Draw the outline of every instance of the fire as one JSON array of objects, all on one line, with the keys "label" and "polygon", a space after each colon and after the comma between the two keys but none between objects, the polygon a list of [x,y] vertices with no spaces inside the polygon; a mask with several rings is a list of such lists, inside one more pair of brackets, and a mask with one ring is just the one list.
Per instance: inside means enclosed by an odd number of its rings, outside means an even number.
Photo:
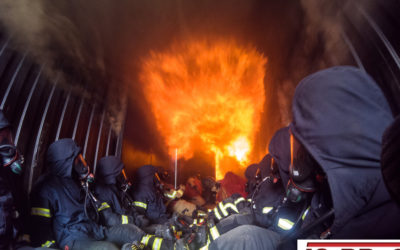
[{"label": "fire", "polygon": [[264,82],[266,58],[252,47],[239,45],[231,41],[191,41],[173,44],[169,50],[161,52],[152,52],[143,61],[140,78],[144,88],[144,93],[156,121],[157,128],[164,138],[170,154],[174,156],[175,148],[179,148],[179,154],[188,160],[196,150],[206,150],[215,155],[216,175],[217,179],[222,178],[224,173],[228,171],[230,166],[220,166],[221,160],[225,157],[235,157],[243,168],[248,164],[248,158],[252,151],[254,138],[259,129],[264,102]]}]

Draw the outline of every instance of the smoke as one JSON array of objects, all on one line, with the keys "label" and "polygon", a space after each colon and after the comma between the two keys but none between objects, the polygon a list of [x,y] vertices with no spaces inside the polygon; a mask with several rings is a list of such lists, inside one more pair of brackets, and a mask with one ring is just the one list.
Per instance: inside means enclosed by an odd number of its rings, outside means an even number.
[{"label": "smoke", "polygon": [[281,126],[287,125],[291,120],[291,101],[295,88],[299,81],[308,75],[322,69],[337,65],[348,65],[355,64],[348,46],[343,38],[349,36],[348,31],[355,28],[362,29],[363,25],[359,8],[367,9],[369,13],[374,13],[374,4],[378,1],[367,1],[359,2],[343,0],[300,0],[300,7],[303,14],[299,19],[301,30],[295,42],[291,46],[291,52],[286,60],[286,64],[290,70],[290,74],[280,80],[279,87],[276,91],[280,113],[280,122]]}]

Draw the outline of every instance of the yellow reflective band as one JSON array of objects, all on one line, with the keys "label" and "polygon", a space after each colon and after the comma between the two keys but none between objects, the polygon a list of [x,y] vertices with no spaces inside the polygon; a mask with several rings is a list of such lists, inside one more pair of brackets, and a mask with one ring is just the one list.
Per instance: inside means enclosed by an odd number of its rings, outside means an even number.
[{"label": "yellow reflective band", "polygon": [[161,238],[156,237],[154,241],[152,246],[152,250],[160,250],[160,249],[163,239]]},{"label": "yellow reflective band", "polygon": [[31,215],[43,216],[44,217],[51,218],[51,214],[49,209],[36,207],[32,207],[31,210]]},{"label": "yellow reflective band", "polygon": [[172,199],[175,198],[177,192],[175,190],[171,193],[173,194],[166,193],[166,195],[167,197]]},{"label": "yellow reflective band", "polygon": [[124,215],[122,215],[122,224],[128,224],[128,216]]},{"label": "yellow reflective band", "polygon": [[246,200],[249,202],[252,202],[252,199],[250,198]]},{"label": "yellow reflective band", "polygon": [[141,208],[147,209],[147,204],[139,201],[134,201],[133,204],[138,207],[143,207]]},{"label": "yellow reflective band", "polygon": [[288,230],[292,229],[292,228],[294,224],[295,223],[287,219],[280,218],[278,222],[278,226],[284,230]]},{"label": "yellow reflective band", "polygon": [[305,212],[304,212],[302,216],[302,220],[304,220],[307,215],[309,211],[310,207],[308,207]]},{"label": "yellow reflective band", "polygon": [[226,209],[229,208],[231,208],[234,212],[239,213],[239,212],[234,204],[230,203],[223,204],[221,201],[219,204],[220,211],[221,210],[225,217],[228,216],[228,213]]},{"label": "yellow reflective band", "polygon": [[221,201],[219,204],[219,207],[221,211],[224,216],[224,217],[228,216],[228,213],[225,209],[223,204],[222,203]]},{"label": "yellow reflective band", "polygon": [[265,207],[262,209],[262,213],[264,214],[268,214],[273,208],[274,207]]},{"label": "yellow reflective band", "polygon": [[246,200],[242,197],[238,198],[234,203],[236,205],[241,202]]},{"label": "yellow reflective band", "polygon": [[105,209],[110,208],[110,206],[106,203],[108,202],[103,202],[99,208],[98,209],[99,212]]},{"label": "yellow reflective band", "polygon": [[55,244],[55,243],[54,239],[53,241],[46,241],[43,245],[42,243],[41,247],[48,248],[53,244]]},{"label": "yellow reflective band", "polygon": [[214,241],[215,240],[220,236],[220,235],[216,227],[217,226],[215,226],[211,228],[210,231],[211,235]]},{"label": "yellow reflective band", "polygon": [[153,235],[146,235],[142,237],[141,243],[145,245],[146,247],[148,244],[148,242]]},{"label": "yellow reflective band", "polygon": [[217,219],[220,220],[221,220],[222,217],[219,213],[217,207],[214,208],[214,213]]},{"label": "yellow reflective band", "polygon": [[193,224],[196,225],[197,223],[197,219],[194,219]]}]

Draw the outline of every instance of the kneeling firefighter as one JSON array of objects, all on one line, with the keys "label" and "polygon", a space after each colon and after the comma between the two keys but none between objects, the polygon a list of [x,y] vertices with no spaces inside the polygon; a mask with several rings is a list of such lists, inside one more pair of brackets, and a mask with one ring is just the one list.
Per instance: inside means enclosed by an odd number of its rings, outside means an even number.
[{"label": "kneeling firefighter", "polygon": [[89,183],[93,181],[93,176],[90,172],[90,169],[82,155],[81,150],[72,139],[61,139],[51,144],[47,152],[46,162],[48,170],[48,174],[42,177],[36,185],[31,194],[31,221],[34,227],[31,233],[32,241],[36,246],[57,247],[64,249],[119,249],[124,243],[130,243],[141,240],[145,233],[134,225],[119,225],[108,227],[98,224],[99,213],[112,213],[109,208],[108,204],[102,202],[95,198],[89,189]]}]

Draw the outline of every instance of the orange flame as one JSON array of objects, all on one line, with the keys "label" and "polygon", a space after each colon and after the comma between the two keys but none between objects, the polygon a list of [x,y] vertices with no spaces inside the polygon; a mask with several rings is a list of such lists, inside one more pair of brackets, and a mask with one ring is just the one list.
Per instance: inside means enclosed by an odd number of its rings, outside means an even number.
[{"label": "orange flame", "polygon": [[225,157],[235,157],[241,166],[245,167],[253,147],[254,138],[259,129],[264,102],[264,82],[266,58],[252,47],[241,46],[232,41],[186,41],[185,43],[175,44],[167,52],[153,52],[143,61],[140,79],[144,87],[144,93],[154,115],[157,127],[166,142],[170,155],[174,154],[175,148],[179,148],[179,154],[188,160],[196,150],[206,150],[215,155],[216,175],[217,179],[221,179],[224,173],[228,171],[229,166],[220,166],[220,161]]}]

